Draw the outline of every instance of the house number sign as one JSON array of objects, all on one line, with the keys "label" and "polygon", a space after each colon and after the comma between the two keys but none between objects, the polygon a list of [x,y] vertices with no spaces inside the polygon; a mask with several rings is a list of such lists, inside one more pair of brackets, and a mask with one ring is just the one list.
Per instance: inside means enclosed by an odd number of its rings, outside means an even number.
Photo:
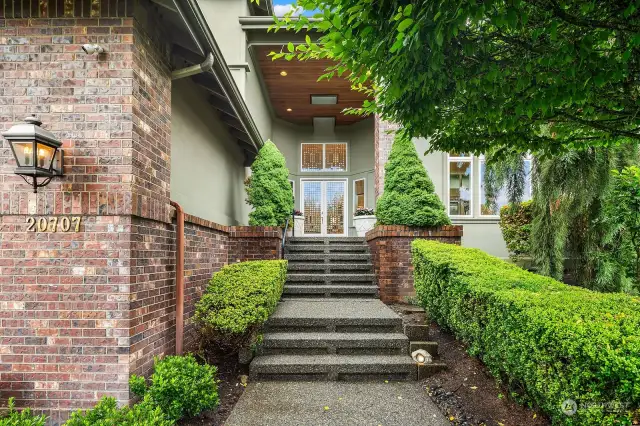
[{"label": "house number sign", "polygon": [[35,217],[31,216],[26,218],[27,226],[27,231],[32,232],[80,232],[81,216],[73,216],[69,217],[65,216]]}]

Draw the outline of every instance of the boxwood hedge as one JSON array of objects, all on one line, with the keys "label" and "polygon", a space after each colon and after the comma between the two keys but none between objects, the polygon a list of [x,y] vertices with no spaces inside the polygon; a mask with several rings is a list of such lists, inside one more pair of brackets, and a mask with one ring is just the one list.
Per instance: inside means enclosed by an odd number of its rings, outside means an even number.
[{"label": "boxwood hedge", "polygon": [[199,326],[204,338],[212,339],[220,349],[229,351],[237,349],[251,342],[255,339],[254,333],[268,318],[274,311],[282,294],[286,276],[287,260],[266,260],[243,262],[226,266],[213,275],[205,293],[196,306],[195,321]]},{"label": "boxwood hedge", "polygon": [[[470,353],[479,356],[496,377],[503,381],[521,399],[544,410],[552,419],[554,424],[571,425],[632,425],[639,415],[640,399],[640,298],[619,294],[605,294],[563,284],[550,278],[533,274],[478,250],[423,240],[415,240],[412,249],[417,295],[434,320],[454,333],[457,338],[468,344]],[[563,409],[570,413],[575,406],[578,411],[568,416]]]}]

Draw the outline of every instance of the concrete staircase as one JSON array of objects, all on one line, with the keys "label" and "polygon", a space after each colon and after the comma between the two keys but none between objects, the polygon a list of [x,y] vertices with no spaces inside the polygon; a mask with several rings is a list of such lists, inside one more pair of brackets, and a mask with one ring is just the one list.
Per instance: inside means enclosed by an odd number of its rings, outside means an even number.
[{"label": "concrete staircase", "polygon": [[288,277],[283,296],[277,310],[267,323],[259,355],[250,365],[250,375],[253,380],[358,380],[371,379],[410,380],[416,377],[416,365],[408,354],[409,341],[402,331],[402,319],[379,300],[368,248],[363,238],[291,238],[285,248],[285,258],[289,260]]}]

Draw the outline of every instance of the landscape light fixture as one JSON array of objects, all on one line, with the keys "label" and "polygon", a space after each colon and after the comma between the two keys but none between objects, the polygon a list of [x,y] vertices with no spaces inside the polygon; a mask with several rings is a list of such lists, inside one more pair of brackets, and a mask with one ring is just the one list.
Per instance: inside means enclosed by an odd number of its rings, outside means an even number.
[{"label": "landscape light fixture", "polygon": [[95,44],[84,44],[82,47],[83,51],[88,55],[98,54],[99,55],[105,53],[106,51],[101,45]]},{"label": "landscape light fixture", "polygon": [[411,355],[414,361],[419,364],[423,364],[430,363],[432,362],[432,358],[431,356],[426,350],[422,349],[417,349],[419,350],[413,351]]},{"label": "landscape light fixture", "polygon": [[[28,184],[32,185],[35,193],[38,187],[45,187],[55,176],[63,176],[63,151],[59,148],[63,145],[52,133],[40,127],[42,123],[34,116],[29,116],[21,123],[15,125],[1,135],[9,142],[14,157],[18,166],[14,172],[25,180]],[[39,177],[43,180],[38,181]]]}]

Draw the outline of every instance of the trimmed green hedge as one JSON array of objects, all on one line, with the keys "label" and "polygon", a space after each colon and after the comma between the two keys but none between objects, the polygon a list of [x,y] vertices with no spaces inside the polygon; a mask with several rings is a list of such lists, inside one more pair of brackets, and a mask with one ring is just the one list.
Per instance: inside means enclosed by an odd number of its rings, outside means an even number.
[{"label": "trimmed green hedge", "polygon": [[196,305],[195,321],[199,326],[204,337],[213,339],[223,350],[230,350],[237,349],[253,340],[252,334],[263,324],[274,311],[281,296],[286,278],[287,260],[265,260],[238,263],[226,266],[214,274],[204,295]]},{"label": "trimmed green hedge", "polygon": [[[423,240],[415,240],[412,248],[416,293],[434,320],[454,333],[457,338],[468,344],[470,353],[479,356],[496,377],[504,381],[520,398],[541,408],[553,419],[554,424],[571,425],[631,425],[634,411],[640,406],[640,298],[621,294],[599,293],[563,284],[553,279],[528,272],[478,250]],[[579,410],[572,417],[562,413],[561,405],[567,398],[576,401]]]}]

